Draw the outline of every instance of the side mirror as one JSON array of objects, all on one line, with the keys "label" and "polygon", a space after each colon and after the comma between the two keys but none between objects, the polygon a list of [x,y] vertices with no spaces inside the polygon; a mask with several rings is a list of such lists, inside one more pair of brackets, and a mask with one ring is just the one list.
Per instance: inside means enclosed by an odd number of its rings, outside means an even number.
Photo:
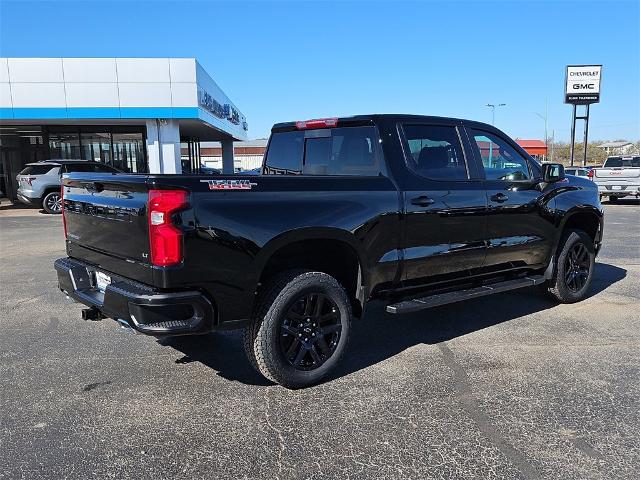
[{"label": "side mirror", "polygon": [[557,163],[546,163],[542,165],[542,178],[545,183],[552,183],[560,181],[565,179],[564,165]]}]

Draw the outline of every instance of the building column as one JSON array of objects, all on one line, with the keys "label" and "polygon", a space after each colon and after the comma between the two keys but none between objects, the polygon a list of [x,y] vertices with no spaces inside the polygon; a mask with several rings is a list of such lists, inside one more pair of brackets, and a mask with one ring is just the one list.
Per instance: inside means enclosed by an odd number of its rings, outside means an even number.
[{"label": "building column", "polygon": [[226,139],[221,141],[222,151],[222,163],[223,167],[222,172],[225,174],[233,174],[235,171],[234,164],[233,139]]},{"label": "building column", "polygon": [[169,174],[182,173],[181,168],[180,134],[179,127],[179,122],[176,120],[152,119],[146,121],[147,139],[147,153],[148,157],[149,173],[165,173]]}]

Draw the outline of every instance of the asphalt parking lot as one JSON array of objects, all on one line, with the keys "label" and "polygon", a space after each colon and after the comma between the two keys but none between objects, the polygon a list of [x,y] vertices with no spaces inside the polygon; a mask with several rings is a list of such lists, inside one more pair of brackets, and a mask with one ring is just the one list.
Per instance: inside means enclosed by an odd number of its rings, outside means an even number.
[{"label": "asphalt parking lot", "polygon": [[511,292],[399,317],[385,315],[381,306],[371,308],[365,321],[356,323],[345,362],[326,384],[300,391],[288,391],[259,377],[244,358],[239,332],[217,333],[202,337],[160,340],[124,332],[114,321],[82,322],[78,305],[70,304],[57,289],[52,261],[65,253],[60,218],[24,209],[0,209],[0,478],[214,478],[382,478],[637,479],[640,465],[640,203],[628,201],[606,206],[605,237],[590,298],[580,304],[556,306],[534,289]]}]

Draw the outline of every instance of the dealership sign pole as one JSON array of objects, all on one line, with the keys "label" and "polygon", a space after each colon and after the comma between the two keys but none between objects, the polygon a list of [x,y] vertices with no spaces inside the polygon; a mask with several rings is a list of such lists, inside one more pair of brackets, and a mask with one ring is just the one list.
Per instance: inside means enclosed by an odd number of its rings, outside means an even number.
[{"label": "dealership sign pole", "polygon": [[[583,166],[586,166],[588,135],[589,111],[590,104],[600,102],[600,86],[602,65],[569,65],[566,70],[565,89],[565,103],[573,105],[570,153],[570,165],[574,166],[575,134],[576,120],[584,120],[584,139]],[[577,105],[585,105],[585,114],[582,116],[577,116]]]}]

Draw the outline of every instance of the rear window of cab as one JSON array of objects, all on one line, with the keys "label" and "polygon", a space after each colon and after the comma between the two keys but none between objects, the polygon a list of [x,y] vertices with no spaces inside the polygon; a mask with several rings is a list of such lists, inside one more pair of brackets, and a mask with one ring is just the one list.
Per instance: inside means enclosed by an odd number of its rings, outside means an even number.
[{"label": "rear window of cab", "polygon": [[626,158],[620,157],[611,157],[606,160],[603,167],[605,168],[628,167],[640,167],[640,155],[635,157]]},{"label": "rear window of cab", "polygon": [[384,164],[378,138],[377,128],[371,126],[350,127],[284,132],[274,133],[271,138],[262,174],[307,175],[344,175],[375,176],[384,173]]}]

